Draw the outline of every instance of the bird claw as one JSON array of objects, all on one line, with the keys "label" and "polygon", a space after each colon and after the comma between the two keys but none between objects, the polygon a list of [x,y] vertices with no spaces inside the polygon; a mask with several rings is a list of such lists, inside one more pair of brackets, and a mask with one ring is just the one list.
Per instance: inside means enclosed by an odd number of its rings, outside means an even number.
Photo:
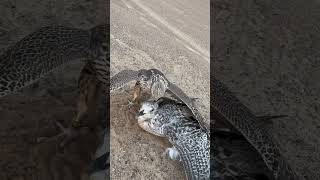
[{"label": "bird claw", "polygon": [[59,122],[56,121],[55,123],[58,127],[61,132],[57,135],[50,137],[42,137],[38,138],[38,142],[43,140],[47,141],[49,140],[58,141],[58,149],[60,149],[64,147],[71,142],[77,137],[78,137],[79,133],[78,132],[74,127],[66,128]]},{"label": "bird claw", "polygon": [[179,153],[174,147],[172,148],[166,148],[166,150],[161,154],[166,158],[168,158],[172,160],[176,160],[181,161],[181,158]]},{"label": "bird claw", "polygon": [[136,103],[135,104],[134,100],[132,100],[128,99],[128,104],[127,105],[129,109],[135,105]]},{"label": "bird claw", "polygon": [[60,147],[58,148],[62,148],[64,147],[75,139],[79,135],[77,130],[73,127],[68,128],[64,128],[61,124],[59,125],[63,127],[61,128],[60,126],[61,133],[56,136],[58,136],[57,138],[59,142],[58,146]]},{"label": "bird claw", "polygon": [[127,106],[130,110],[131,109],[134,107],[139,105],[139,104],[136,100],[132,100],[128,99],[128,103]]}]

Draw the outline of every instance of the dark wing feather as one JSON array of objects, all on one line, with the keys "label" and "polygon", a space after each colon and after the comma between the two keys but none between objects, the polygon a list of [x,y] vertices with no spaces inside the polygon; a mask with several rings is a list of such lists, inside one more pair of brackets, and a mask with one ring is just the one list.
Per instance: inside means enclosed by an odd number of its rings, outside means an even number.
[{"label": "dark wing feather", "polygon": [[259,152],[269,169],[273,171],[275,177],[279,177],[279,179],[299,179],[295,173],[290,167],[287,163],[282,155],[281,156],[280,150],[276,142],[272,139],[271,135],[262,130],[257,124],[258,121],[256,116],[245,106],[230,92],[226,86],[219,81],[213,77],[211,77],[211,83],[212,99],[210,104],[211,108],[211,112],[216,116],[220,116],[232,124],[256,149]]},{"label": "dark wing feather", "polygon": [[187,105],[189,109],[190,109],[201,126],[201,127],[205,128],[209,133],[209,124],[206,124],[205,121],[204,117],[203,117],[195,106],[192,99],[185,94],[180,88],[172,83],[169,82],[168,89],[170,91],[181,101]]},{"label": "dark wing feather", "polygon": [[110,91],[113,92],[115,90],[120,88],[126,84],[132,81],[137,81],[138,79],[138,71],[130,70],[123,70],[112,77],[110,81]]}]

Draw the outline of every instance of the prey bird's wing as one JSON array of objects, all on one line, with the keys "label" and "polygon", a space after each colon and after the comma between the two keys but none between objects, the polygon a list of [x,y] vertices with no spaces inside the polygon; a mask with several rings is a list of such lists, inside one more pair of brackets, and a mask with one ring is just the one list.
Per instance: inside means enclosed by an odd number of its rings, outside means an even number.
[{"label": "prey bird's wing", "polygon": [[123,70],[112,77],[110,81],[110,90],[111,94],[114,90],[116,90],[120,88],[126,84],[132,81],[136,81],[138,80],[138,76],[139,72],[138,71],[130,70]]},{"label": "prey bird's wing", "polygon": [[193,138],[189,138],[188,140],[182,141],[177,142],[173,143],[174,147],[178,150],[181,160],[183,164],[186,175],[188,180],[190,180],[209,179],[208,175],[210,174],[210,167],[209,148],[210,142],[205,142],[199,139]]},{"label": "prey bird's wing", "polygon": [[206,122],[204,118],[199,111],[195,106],[193,100],[182,91],[179,87],[174,84],[169,82],[168,89],[170,91],[181,101],[187,105],[189,109],[190,109],[201,126],[202,127],[209,131],[209,126]]}]

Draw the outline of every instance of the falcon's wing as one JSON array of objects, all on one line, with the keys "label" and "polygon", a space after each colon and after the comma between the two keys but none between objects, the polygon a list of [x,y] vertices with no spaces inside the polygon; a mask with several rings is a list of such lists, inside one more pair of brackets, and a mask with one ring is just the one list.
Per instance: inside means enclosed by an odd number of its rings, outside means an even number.
[{"label": "falcon's wing", "polygon": [[111,93],[115,90],[119,89],[120,88],[126,84],[132,81],[136,81],[138,80],[138,76],[139,72],[138,71],[130,70],[123,70],[112,77],[110,81],[110,93]]},{"label": "falcon's wing", "polygon": [[204,118],[195,106],[192,99],[185,94],[179,87],[174,84],[169,82],[168,89],[170,91],[179,99],[188,106],[188,107],[192,112],[197,120],[201,126],[202,127],[208,130],[209,130],[209,128],[207,124],[206,125],[205,120]]}]

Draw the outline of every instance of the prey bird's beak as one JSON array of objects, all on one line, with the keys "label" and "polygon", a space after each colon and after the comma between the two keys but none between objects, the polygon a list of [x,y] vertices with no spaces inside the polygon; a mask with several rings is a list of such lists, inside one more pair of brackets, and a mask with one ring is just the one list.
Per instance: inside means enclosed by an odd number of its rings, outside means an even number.
[{"label": "prey bird's beak", "polygon": [[144,110],[140,111],[139,110],[138,116],[140,116],[144,115]]}]

